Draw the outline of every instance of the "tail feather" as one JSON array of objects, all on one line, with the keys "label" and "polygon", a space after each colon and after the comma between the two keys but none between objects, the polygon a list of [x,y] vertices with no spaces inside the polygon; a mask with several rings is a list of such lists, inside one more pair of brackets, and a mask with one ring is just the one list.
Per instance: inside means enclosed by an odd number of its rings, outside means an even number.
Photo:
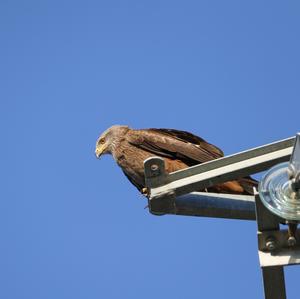
[{"label": "tail feather", "polygon": [[244,178],[238,179],[239,184],[243,187],[244,191],[244,194],[250,195],[254,195],[254,188],[257,188],[259,182],[249,176]]},{"label": "tail feather", "polygon": [[218,184],[206,189],[207,192],[219,193],[236,194],[250,195],[254,195],[254,187],[257,187],[258,183],[256,180],[250,177],[246,177],[233,181],[229,181],[224,183]]}]

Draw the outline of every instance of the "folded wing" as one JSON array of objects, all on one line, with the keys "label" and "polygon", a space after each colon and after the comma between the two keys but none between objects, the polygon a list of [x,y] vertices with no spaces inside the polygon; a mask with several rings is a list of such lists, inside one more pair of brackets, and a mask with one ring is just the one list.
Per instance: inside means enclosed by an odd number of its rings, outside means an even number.
[{"label": "folded wing", "polygon": [[180,160],[189,166],[209,161],[223,156],[223,152],[220,149],[201,138],[188,132],[170,129],[148,129],[144,130],[135,130],[131,131],[128,137],[128,142],[133,145],[140,148],[162,157],[166,157],[172,159],[176,159]]}]

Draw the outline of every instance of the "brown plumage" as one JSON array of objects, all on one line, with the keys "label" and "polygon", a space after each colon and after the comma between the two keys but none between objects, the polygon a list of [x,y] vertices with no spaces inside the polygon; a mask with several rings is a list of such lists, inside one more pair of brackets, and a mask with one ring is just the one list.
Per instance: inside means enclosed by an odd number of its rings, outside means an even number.
[{"label": "brown plumage", "polygon": [[[120,126],[116,125],[105,131],[97,140],[95,153],[98,159],[102,154],[111,154],[132,184],[136,186],[141,193],[145,187],[144,168],[143,161],[149,157],[158,156],[162,157],[165,161],[165,166],[168,173],[172,172],[215,159],[222,157],[223,153],[219,148],[207,142],[201,138],[188,132],[171,129],[149,129],[135,130],[131,129],[127,126]],[[210,192],[241,194],[253,194],[253,187],[257,185],[257,181],[249,177],[216,185],[206,190]]]}]

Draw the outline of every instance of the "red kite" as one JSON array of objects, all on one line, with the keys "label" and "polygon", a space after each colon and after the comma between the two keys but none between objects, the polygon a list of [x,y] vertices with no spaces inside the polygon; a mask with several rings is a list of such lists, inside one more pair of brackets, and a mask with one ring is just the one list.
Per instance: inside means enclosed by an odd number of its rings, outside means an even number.
[{"label": "red kite", "polygon": [[[172,172],[205,162],[222,157],[223,153],[219,148],[207,142],[203,139],[189,132],[172,129],[147,129],[135,130],[125,126],[115,125],[106,130],[97,140],[95,153],[98,159],[102,154],[111,154],[132,184],[136,186],[141,193],[145,194],[144,160],[150,157],[157,156],[162,157],[165,162],[166,172]],[[257,182],[250,177],[246,177],[216,185],[201,191],[236,194],[253,194],[253,187],[257,186]]]}]

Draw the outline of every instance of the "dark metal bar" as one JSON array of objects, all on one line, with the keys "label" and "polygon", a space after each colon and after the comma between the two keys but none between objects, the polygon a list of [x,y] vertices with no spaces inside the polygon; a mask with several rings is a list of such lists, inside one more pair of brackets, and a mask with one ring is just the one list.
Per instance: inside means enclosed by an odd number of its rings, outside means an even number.
[{"label": "dark metal bar", "polygon": [[257,221],[258,231],[262,232],[265,231],[272,231],[279,230],[279,224],[281,219],[277,216],[271,213],[263,204],[258,193],[256,191],[255,196],[256,217]]},{"label": "dark metal bar", "polygon": [[172,193],[162,199],[156,198],[149,200],[149,208],[150,212],[156,215],[169,214],[191,216],[198,216],[222,218],[252,220],[256,220],[255,213],[254,197],[245,195],[218,194],[202,192],[194,192],[182,196],[176,197]]},{"label": "dark metal bar", "polygon": [[284,275],[284,271],[283,267],[279,267],[275,266],[276,267],[266,267],[262,268],[263,278],[264,288],[265,298],[268,299],[286,299],[286,293]]},{"label": "dark metal bar", "polygon": [[[265,255],[260,249],[259,252],[260,262],[262,269],[264,287],[265,299],[286,299],[286,295],[284,273],[283,266],[263,267],[262,264],[264,263],[263,259]],[[256,216],[258,228],[258,234],[276,231],[278,231],[280,227],[279,222],[280,218],[273,214],[265,207],[261,201],[258,193],[256,193],[255,196],[256,212]],[[270,238],[266,246],[271,252],[276,250],[276,246],[277,244],[275,238]],[[261,243],[258,247],[262,247]],[[259,238],[258,236],[258,241],[260,241]]]}]

